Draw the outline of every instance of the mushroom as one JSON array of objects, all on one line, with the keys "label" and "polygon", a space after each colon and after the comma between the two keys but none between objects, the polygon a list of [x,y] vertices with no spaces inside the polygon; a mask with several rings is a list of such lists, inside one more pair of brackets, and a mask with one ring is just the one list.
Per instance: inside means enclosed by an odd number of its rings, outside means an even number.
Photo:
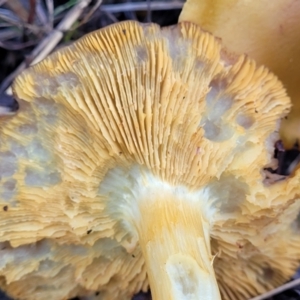
[{"label": "mushroom", "polygon": [[265,65],[278,76],[285,86],[293,104],[292,110],[287,120],[283,120],[281,128],[281,135],[286,148],[292,148],[297,140],[300,141],[300,91],[299,87],[300,73],[300,40],[299,36],[300,32],[300,2],[292,0],[272,0],[274,1],[263,0],[259,1],[237,0],[187,0],[181,13],[179,21],[190,21],[196,23],[216,36],[221,38],[224,45],[230,50],[239,54],[245,53],[256,60],[259,65]]},{"label": "mushroom", "polygon": [[283,282],[293,274],[300,258],[299,211],[300,206],[299,191],[300,172],[296,171],[292,177],[271,184],[262,169],[274,163],[273,154],[280,121],[289,112],[290,102],[281,84],[274,75],[245,56],[238,57],[228,54],[217,39],[194,24],[184,23],[160,29],[156,24],[140,24],[136,22],[122,22],[87,35],[70,46],[59,50],[41,62],[23,72],[14,82],[13,92],[21,107],[16,116],[0,119],[0,206],[0,287],[17,299],[65,299],[76,296],[87,296],[105,299],[129,299],[137,291],[151,289],[153,300],[220,299],[220,291],[223,299],[243,299],[263,292]]}]

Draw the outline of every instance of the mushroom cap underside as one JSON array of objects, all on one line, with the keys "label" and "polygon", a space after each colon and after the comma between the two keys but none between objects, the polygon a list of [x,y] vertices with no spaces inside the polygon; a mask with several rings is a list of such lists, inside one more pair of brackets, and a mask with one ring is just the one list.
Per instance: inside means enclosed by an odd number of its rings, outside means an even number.
[{"label": "mushroom cap underside", "polygon": [[[134,220],[136,203],[139,199],[143,182],[158,182],[163,186],[176,187],[188,198],[196,199],[211,227],[211,245],[215,260],[215,270],[224,299],[239,299],[262,292],[286,280],[297,267],[300,245],[295,222],[300,206],[298,187],[300,174],[298,170],[290,179],[269,185],[262,169],[271,163],[280,120],[289,112],[290,102],[280,82],[264,67],[257,68],[253,61],[244,56],[236,57],[227,53],[218,40],[192,23],[184,23],[162,29],[155,25],[125,21],[87,35],[72,45],[56,52],[18,77],[13,86],[14,94],[21,106],[17,116],[0,119],[0,205],[4,208],[0,212],[0,252],[3,258],[0,263],[0,285],[16,299],[63,299],[77,295],[91,295],[99,291],[102,299],[128,299],[136,292],[148,288],[145,264],[139,247]],[[234,277],[238,274],[241,283],[237,288]]]}]

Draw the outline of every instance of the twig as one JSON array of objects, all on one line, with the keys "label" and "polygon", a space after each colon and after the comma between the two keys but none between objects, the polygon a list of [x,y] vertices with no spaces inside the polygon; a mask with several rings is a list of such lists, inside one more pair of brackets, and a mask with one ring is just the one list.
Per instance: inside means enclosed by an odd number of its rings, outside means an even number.
[{"label": "twig", "polygon": [[[136,11],[124,11],[124,15],[126,19],[131,20],[135,20],[137,21]],[[132,0],[127,0],[124,2],[132,2]],[[105,13],[107,13],[106,11]]]},{"label": "twig", "polygon": [[148,0],[146,1],[147,5],[147,11],[146,20],[149,24],[151,21],[152,17],[151,8],[152,10],[151,4],[151,0]]},{"label": "twig", "polygon": [[[103,5],[101,6],[101,10],[106,12],[115,13],[129,11],[146,11],[148,7],[148,3],[146,2],[127,2],[129,3],[117,4],[111,4]],[[178,9],[182,9],[184,2],[176,1],[172,1],[174,2],[152,2],[151,5],[151,9],[152,11],[157,10],[167,10]]]},{"label": "twig", "polygon": [[279,287],[274,289],[271,291],[265,293],[259,296],[249,299],[250,300],[263,300],[278,294],[284,291],[295,287],[298,285],[300,285],[300,278],[295,280],[294,280],[283,285]]},{"label": "twig", "polygon": [[63,20],[59,23],[55,29],[50,32],[48,36],[43,39],[39,44],[32,52],[29,58],[22,62],[15,71],[8,76],[2,83],[0,87],[0,93],[5,91],[10,85],[16,76],[22,72],[29,64],[34,64],[40,61],[48,55],[52,51],[62,38],[65,31],[67,31],[80,16],[85,8],[86,8],[92,0],[81,0],[67,13]]},{"label": "twig", "polygon": [[20,44],[20,43],[7,42],[7,41],[4,42],[0,41],[0,47],[9,50],[14,51],[23,49],[36,44],[36,41],[30,41],[24,42]]},{"label": "twig", "polygon": [[104,12],[105,15],[114,23],[116,23],[120,21],[112,14],[108,12]]},{"label": "twig", "polygon": [[102,1],[103,0],[97,0],[93,7],[90,10],[79,24],[80,25],[77,25],[75,29],[80,26],[81,26],[86,23],[99,7],[101,5]]},{"label": "twig", "polygon": [[45,10],[42,3],[41,4],[41,0],[37,0],[36,11],[37,16],[42,25],[44,25],[44,27],[47,23],[47,18]]},{"label": "twig", "polygon": [[52,30],[53,27],[54,21],[54,7],[53,0],[46,0],[46,4],[48,12],[49,19],[49,23]]}]

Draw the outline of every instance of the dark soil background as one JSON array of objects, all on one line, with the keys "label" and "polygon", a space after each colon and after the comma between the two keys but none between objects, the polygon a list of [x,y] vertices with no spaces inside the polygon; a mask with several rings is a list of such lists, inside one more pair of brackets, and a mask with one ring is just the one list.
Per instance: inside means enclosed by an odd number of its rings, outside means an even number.
[{"label": "dark soil background", "polygon": [[[34,58],[32,54],[34,50],[53,30],[67,15],[70,11],[80,0],[0,0],[0,104],[1,102],[1,95],[10,85],[15,76],[19,73],[18,68],[22,63],[24,68],[29,65]],[[176,24],[183,4],[185,0],[124,0],[120,1],[114,0],[104,0],[102,1],[92,0],[87,8],[82,11],[79,18],[69,30],[64,31],[64,36],[56,48],[66,45],[79,38],[85,34],[92,31],[120,21],[129,20],[136,20],[140,22],[155,22],[162,26],[166,26]],[[267,299],[268,300],[300,300],[300,286],[286,291]],[[141,293],[133,297],[133,300],[151,300],[150,292],[145,294]],[[13,300],[8,297],[0,291],[0,300]],[[300,278],[300,272],[298,272],[293,279]]]}]

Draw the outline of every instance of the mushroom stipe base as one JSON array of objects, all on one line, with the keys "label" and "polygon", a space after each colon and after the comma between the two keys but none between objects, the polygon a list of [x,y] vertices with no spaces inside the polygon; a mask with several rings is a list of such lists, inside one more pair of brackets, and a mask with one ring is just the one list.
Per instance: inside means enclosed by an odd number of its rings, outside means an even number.
[{"label": "mushroom stipe base", "polygon": [[[128,170],[114,169],[108,172],[99,189],[99,193],[106,196],[107,205],[109,214],[116,213],[116,218],[122,220],[123,226],[131,232],[129,239],[131,242],[126,245],[128,251],[134,251],[134,247],[140,247],[145,258],[151,290],[152,298],[156,300],[161,299],[171,300],[198,299],[221,299],[218,289],[213,268],[213,259],[210,246],[210,228],[208,219],[214,213],[215,209],[205,198],[201,199],[204,191],[190,191],[183,186],[175,188],[152,175],[150,172],[136,165]],[[109,203],[115,203],[119,202],[119,207],[110,208]],[[139,241],[135,246],[132,241]]]}]

